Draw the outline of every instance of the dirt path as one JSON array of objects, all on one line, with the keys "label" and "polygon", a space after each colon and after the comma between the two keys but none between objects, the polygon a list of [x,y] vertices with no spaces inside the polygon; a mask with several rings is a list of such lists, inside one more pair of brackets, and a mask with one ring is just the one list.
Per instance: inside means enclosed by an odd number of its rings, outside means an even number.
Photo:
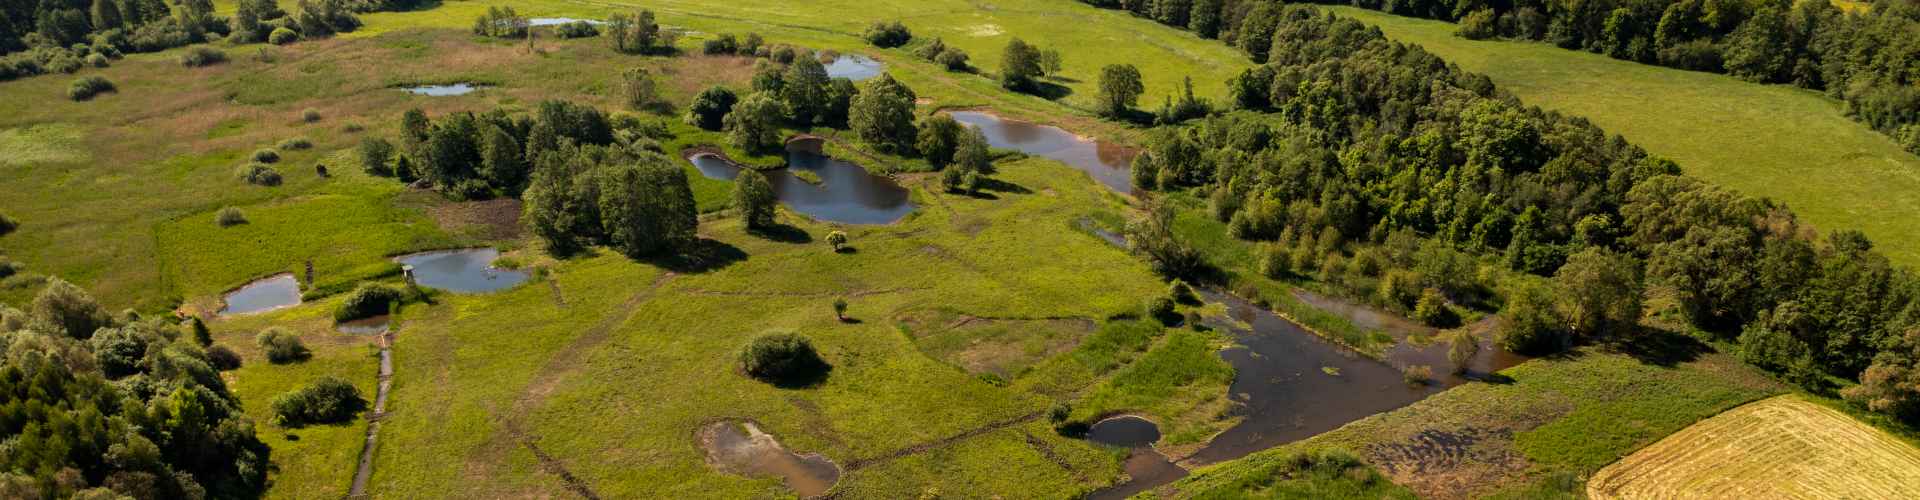
[{"label": "dirt path", "polygon": [[391,344],[400,326],[397,317],[391,323],[387,331],[380,336],[380,357],[377,394],[372,411],[368,416],[369,421],[364,445],[350,489],[349,498],[366,498],[366,488],[371,476],[376,446],[376,438],[381,422],[385,415],[385,406],[389,398],[393,368],[391,352]]},{"label": "dirt path", "polygon": [[[611,338],[613,331],[633,317],[637,309],[677,274],[668,272],[658,277],[645,288],[635,293],[618,307],[553,355],[542,365],[506,412],[497,416],[504,432],[496,432],[466,459],[464,476],[475,479],[493,477],[515,444],[524,447],[538,459],[542,469],[559,477],[568,489],[584,498],[597,499],[589,485],[566,468],[565,464],[538,448],[538,434],[525,428],[524,419],[535,409],[539,408],[567,377],[577,370],[591,351]],[[479,488],[484,484],[475,482],[470,487]]]}]

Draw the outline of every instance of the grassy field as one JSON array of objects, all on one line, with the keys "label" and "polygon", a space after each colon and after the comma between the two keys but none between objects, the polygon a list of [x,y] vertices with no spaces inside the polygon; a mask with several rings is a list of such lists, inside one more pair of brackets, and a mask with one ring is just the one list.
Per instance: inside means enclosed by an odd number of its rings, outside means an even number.
[{"label": "grassy field", "polygon": [[1920,449],[1834,410],[1794,396],[1782,396],[1748,404],[1693,425],[1600,470],[1588,484],[1587,493],[1594,499],[1621,499],[1695,497],[1842,498],[1920,498]]},{"label": "grassy field", "polygon": [[1846,117],[1842,103],[1815,92],[1782,85],[1758,85],[1722,75],[1685,71],[1612,59],[1602,55],[1562,49],[1543,43],[1469,40],[1453,36],[1454,24],[1396,16],[1351,7],[1330,7],[1331,11],[1378,26],[1394,40],[1417,44],[1464,69],[1489,75],[1496,84],[1529,104],[1591,119],[1595,124],[1657,154],[1677,161],[1689,174],[1755,196],[1764,196],[1786,203],[1804,220],[1823,230],[1854,229],[1864,231],[1893,262],[1910,265],[1920,264],[1920,220],[1920,158],[1906,152],[1886,137]]},{"label": "grassy field", "polygon": [[1581,482],[1595,471],[1671,433],[1746,402],[1785,392],[1785,388],[1725,354],[1708,353],[1689,359],[1645,360],[1625,354],[1585,350],[1560,358],[1538,359],[1501,372],[1508,380],[1459,386],[1404,408],[1368,417],[1319,436],[1205,468],[1175,486],[1183,497],[1208,498],[1239,491],[1248,478],[1298,451],[1331,448],[1350,450],[1423,498],[1579,498]]}]

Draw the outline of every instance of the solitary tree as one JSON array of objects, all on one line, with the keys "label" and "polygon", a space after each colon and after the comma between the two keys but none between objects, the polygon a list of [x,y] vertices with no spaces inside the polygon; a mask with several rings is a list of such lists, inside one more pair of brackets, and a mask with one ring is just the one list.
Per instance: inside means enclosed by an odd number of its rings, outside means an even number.
[{"label": "solitary tree", "polygon": [[793,123],[798,126],[805,127],[817,124],[824,124],[828,114],[829,92],[832,82],[823,65],[815,57],[801,57],[788,66],[782,78],[783,82],[780,94],[790,113]]},{"label": "solitary tree", "polygon": [[684,247],[696,239],[697,212],[685,173],[677,164],[658,154],[641,154],[636,164],[603,166],[598,179],[599,197],[598,209],[605,236],[610,244],[628,256],[637,257],[660,255]]},{"label": "solitary tree", "polygon": [[751,230],[770,228],[774,223],[776,197],[765,175],[755,169],[745,169],[734,179],[733,201],[746,223],[746,227]]},{"label": "solitary tree", "polygon": [[953,165],[967,172],[989,177],[997,173],[992,161],[988,142],[983,132],[977,128],[967,128],[961,135],[954,154]]},{"label": "solitary tree", "polygon": [[724,123],[724,117],[728,115],[738,100],[737,94],[727,88],[716,85],[708,88],[699,93],[689,106],[686,118],[687,123],[706,130],[720,130]]},{"label": "solitary tree", "polygon": [[845,298],[836,298],[832,305],[835,312],[836,319],[843,322],[847,319],[845,315],[848,308],[848,304]]},{"label": "solitary tree", "polygon": [[946,167],[952,162],[962,136],[965,132],[965,127],[946,115],[937,114],[921,119],[919,127],[917,145],[918,151],[937,169]]},{"label": "solitary tree", "polygon": [[832,247],[835,252],[839,252],[843,250],[847,244],[849,239],[847,234],[842,231],[831,231],[826,238],[826,242]]},{"label": "solitary tree", "polygon": [[1139,97],[1144,91],[1141,75],[1136,67],[1130,64],[1106,65],[1102,70],[1099,85],[1099,100],[1102,104],[1102,112],[1110,117],[1124,117],[1129,109],[1135,105]]},{"label": "solitary tree", "polygon": [[1019,91],[1027,91],[1033,89],[1037,78],[1043,75],[1040,51],[1017,37],[1011,40],[1003,51],[1000,79],[1002,86],[1008,89]]},{"label": "solitary tree", "polygon": [[1448,358],[1452,365],[1454,374],[1463,374],[1469,370],[1472,358],[1478,352],[1479,346],[1477,340],[1471,332],[1465,331],[1458,331],[1451,340],[1448,353]]},{"label": "solitary tree", "polygon": [[1044,74],[1048,76],[1054,76],[1063,70],[1063,59],[1061,54],[1058,50],[1052,49],[1046,49],[1039,52],[1040,65]]},{"label": "solitary tree", "polygon": [[639,110],[654,102],[657,97],[657,85],[649,70],[635,66],[623,72],[622,76],[624,95],[627,107],[635,110]]}]

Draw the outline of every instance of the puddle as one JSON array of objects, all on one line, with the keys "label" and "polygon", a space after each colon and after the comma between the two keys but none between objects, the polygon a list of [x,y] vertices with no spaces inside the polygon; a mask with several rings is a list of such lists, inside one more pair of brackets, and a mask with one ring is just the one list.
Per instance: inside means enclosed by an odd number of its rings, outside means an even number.
[{"label": "puddle", "polygon": [[1329,342],[1276,315],[1234,296],[1204,289],[1199,292],[1209,301],[1225,304],[1234,320],[1250,325],[1251,329],[1211,322],[1231,332],[1242,346],[1221,351],[1219,355],[1236,369],[1237,374],[1230,388],[1230,397],[1244,405],[1236,410],[1246,417],[1240,424],[1223,432],[1190,458],[1201,464],[1215,463],[1319,434],[1364,417],[1407,405],[1443,390],[1439,385],[1407,385],[1398,369]]},{"label": "puddle", "polygon": [[884,63],[859,54],[843,54],[836,58],[825,67],[830,78],[847,78],[853,81],[860,81],[879,76],[884,70]]},{"label": "puddle", "polygon": [[428,85],[403,88],[403,90],[412,94],[437,97],[444,96],[453,96],[464,95],[485,87],[480,85],[475,85],[465,82],[446,85]]},{"label": "puddle", "polygon": [[515,286],[527,280],[529,276],[527,272],[493,268],[491,263],[498,258],[498,251],[490,248],[429,252],[396,257],[396,261],[413,268],[415,282],[422,286],[463,293],[480,293],[497,291]]},{"label": "puddle", "polygon": [[222,316],[256,313],[297,305],[302,300],[298,282],[291,273],[283,273],[252,282],[226,295],[224,299],[224,305],[218,314]]},{"label": "puddle", "polygon": [[534,27],[553,26],[573,23],[576,22],[584,22],[595,25],[603,25],[607,22],[596,20],[579,19],[564,17],[552,17],[550,18],[532,18],[528,19],[528,27]]},{"label": "puddle", "polygon": [[1127,498],[1151,488],[1188,476],[1188,471],[1174,464],[1151,446],[1162,437],[1156,424],[1138,416],[1122,415],[1101,420],[1088,429],[1087,440],[1106,445],[1129,448],[1129,454],[1123,465],[1128,477],[1126,482],[1094,492],[1088,499],[1120,499]]},{"label": "puddle", "polygon": [[825,494],[837,481],[841,472],[839,467],[819,453],[797,454],[785,449],[774,437],[761,431],[755,424],[723,421],[710,424],[702,428],[699,434],[699,444],[705,451],[708,464],[725,472],[749,476],[774,476],[783,478],[787,486],[804,498],[815,497]]},{"label": "puddle", "polygon": [[[798,148],[790,148],[788,154],[788,168],[761,171],[767,177],[777,198],[790,209],[819,220],[852,224],[883,224],[895,222],[914,209],[907,190],[888,178],[874,175],[857,165]],[[712,153],[697,153],[687,157],[705,177],[731,181],[741,169],[723,157]],[[823,181],[817,185],[796,177],[794,170],[812,172]]]},{"label": "puddle", "polygon": [[1087,140],[1060,128],[1005,119],[989,113],[977,111],[953,111],[948,114],[957,121],[981,129],[992,147],[1017,150],[1027,154],[1053,159],[1088,173],[1112,190],[1123,193],[1131,192],[1130,162],[1137,152],[1133,149],[1111,143]]},{"label": "puddle", "polygon": [[342,333],[357,335],[378,335],[386,332],[389,324],[389,315],[380,315],[378,316],[336,324],[335,329]]}]

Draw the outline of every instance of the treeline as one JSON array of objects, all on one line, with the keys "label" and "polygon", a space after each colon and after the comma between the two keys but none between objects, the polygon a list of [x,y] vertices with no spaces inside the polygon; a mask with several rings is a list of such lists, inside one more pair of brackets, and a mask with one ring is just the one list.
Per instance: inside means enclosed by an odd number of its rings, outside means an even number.
[{"label": "treeline", "polygon": [[222,347],[212,346],[203,326],[191,319],[183,325],[169,318],[144,319],[131,312],[112,316],[81,289],[54,278],[24,312],[0,304],[0,444],[0,497],[28,499],[79,498],[257,498],[266,486],[269,450],[256,436],[254,426],[217,371],[237,366],[237,358]]},{"label": "treeline", "polygon": [[72,73],[87,65],[100,66],[127,53],[151,52],[198,43],[229,40],[235,43],[268,42],[282,44],[305,38],[317,38],[354,30],[361,25],[355,13],[412,9],[426,4],[428,0],[300,0],[292,12],[283,11],[273,0],[240,0],[232,17],[215,16],[212,0],[20,0],[0,3],[0,57],[0,81],[49,73]]},{"label": "treeline", "polygon": [[[1262,271],[1272,276],[1301,275],[1348,286],[1404,312],[1430,292],[1461,305],[1502,303],[1503,342],[1522,351],[1549,352],[1582,342],[1632,339],[1645,333],[1639,325],[1646,288],[1665,290],[1688,325],[1737,346],[1742,358],[1819,391],[1830,391],[1833,378],[1862,382],[1841,392],[1846,398],[1914,422],[1920,417],[1920,371],[1914,368],[1920,345],[1920,279],[1888,262],[1858,231],[1833,231],[1821,239],[1786,207],[1678,175],[1680,168],[1580,119],[1524,106],[1481,76],[1463,72],[1420,48],[1389,41],[1376,29],[1300,6],[1275,10],[1267,64],[1245,71],[1228,82],[1237,112],[1157,134],[1133,168],[1141,189],[1194,189],[1236,238],[1263,242]],[[1193,266],[1177,242],[1149,241],[1141,244],[1173,273]],[[1508,271],[1552,278],[1500,279]]]},{"label": "treeline", "polygon": [[[1748,0],[1371,0],[1327,1],[1313,3],[1346,4],[1401,15],[1459,22],[1458,35],[1472,39],[1503,38],[1539,41],[1637,62],[1727,74],[1755,82],[1791,84],[1825,92],[1846,102],[1849,115],[1892,137],[1909,151],[1920,153],[1920,59],[1920,4],[1907,0],[1877,0],[1870,8],[1847,12],[1826,1]],[[1122,8],[1167,24],[1187,28],[1202,36],[1219,38],[1247,50],[1256,62],[1265,62],[1281,3],[1267,0],[1083,0],[1100,7]]]}]

